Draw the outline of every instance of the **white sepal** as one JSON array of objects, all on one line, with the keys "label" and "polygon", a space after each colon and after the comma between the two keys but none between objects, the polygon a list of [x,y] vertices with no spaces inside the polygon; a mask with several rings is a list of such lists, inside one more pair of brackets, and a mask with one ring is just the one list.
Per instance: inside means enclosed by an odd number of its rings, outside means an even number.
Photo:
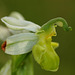
[{"label": "white sepal", "polygon": [[29,21],[23,20],[19,20],[15,18],[11,17],[4,17],[1,19],[3,23],[4,22],[7,26],[9,28],[15,30],[26,30],[30,31],[35,32],[39,29],[40,29],[40,26],[36,24]]},{"label": "white sepal", "polygon": [[6,27],[0,26],[0,40],[5,41],[6,38],[10,36],[10,32],[9,31]]},{"label": "white sepal", "polygon": [[7,38],[6,42],[7,42],[5,50],[5,53],[12,55],[17,55],[27,53],[31,51],[33,46],[35,45],[38,39],[38,36],[33,33],[19,33],[21,34],[14,35]]},{"label": "white sepal", "polygon": [[[12,12],[9,16],[9,17],[13,17],[20,20],[25,20],[23,16],[18,12]],[[27,30],[15,30],[9,29],[9,31],[13,34],[26,33],[31,33]]]},{"label": "white sepal", "polygon": [[13,12],[8,16],[13,17],[20,20],[24,20],[24,18],[20,13],[15,11],[16,12]]}]

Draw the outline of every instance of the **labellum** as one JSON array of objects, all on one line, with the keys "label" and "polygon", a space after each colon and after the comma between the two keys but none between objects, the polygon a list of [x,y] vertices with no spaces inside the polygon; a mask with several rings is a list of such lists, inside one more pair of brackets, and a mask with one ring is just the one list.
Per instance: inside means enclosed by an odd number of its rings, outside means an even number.
[{"label": "labellum", "polygon": [[58,43],[52,42],[52,36],[56,36],[57,35],[55,27],[57,26],[64,27],[62,28],[66,31],[70,31],[73,29],[70,27],[68,27],[68,25],[66,21],[64,21],[66,20],[60,17],[53,19],[49,21],[42,26],[40,30],[41,33],[40,34],[38,30],[37,35],[39,36],[39,40],[38,41],[34,46],[32,51],[34,58],[37,62],[38,63],[38,65],[39,63],[42,68],[43,69],[49,71],[53,71],[54,72],[58,70],[60,61],[58,54],[55,52],[55,49],[60,45]]}]

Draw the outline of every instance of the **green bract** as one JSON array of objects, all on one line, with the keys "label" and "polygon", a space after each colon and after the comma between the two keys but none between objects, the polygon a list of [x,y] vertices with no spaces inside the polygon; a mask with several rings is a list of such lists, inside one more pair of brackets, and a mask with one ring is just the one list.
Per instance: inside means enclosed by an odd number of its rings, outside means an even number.
[{"label": "green bract", "polygon": [[[55,50],[59,45],[60,44],[56,42],[52,42],[52,36],[56,36],[57,35],[55,27],[60,26],[61,28],[62,26],[65,31],[69,31],[73,29],[70,26],[69,28],[67,23],[63,18],[59,17],[51,20],[46,23],[41,27],[38,25],[29,21],[24,20],[24,17],[18,13],[17,12],[13,12],[9,17],[4,17],[0,20],[2,20],[2,22],[4,22],[9,29],[12,34],[16,34],[14,35],[13,35],[7,38],[6,41],[5,53],[12,55],[14,55],[13,57],[13,61],[12,61],[14,66],[13,67],[13,72],[16,72],[16,69],[17,69],[19,65],[23,60],[27,55],[27,53],[31,52],[32,51],[34,58],[40,66],[44,69],[48,71],[57,71],[59,67],[59,57],[55,51]],[[16,73],[20,74],[18,73],[21,71],[22,74],[22,72],[21,67],[19,70],[21,70]],[[22,55],[20,57],[20,53],[21,54],[26,54],[22,56]],[[19,64],[17,64],[18,60],[20,61],[19,62]],[[19,60],[20,58],[21,59],[22,57],[22,60]],[[19,56],[14,56],[17,55]]]}]

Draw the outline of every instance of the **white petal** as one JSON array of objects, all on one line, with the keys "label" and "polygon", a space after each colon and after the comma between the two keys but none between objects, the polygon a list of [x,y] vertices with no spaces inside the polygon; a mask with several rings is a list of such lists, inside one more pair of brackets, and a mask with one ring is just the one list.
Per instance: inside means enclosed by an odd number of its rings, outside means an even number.
[{"label": "white petal", "polygon": [[40,29],[40,26],[36,24],[29,21],[23,20],[19,20],[15,18],[11,17],[4,17],[1,19],[3,23],[4,22],[10,29],[17,30],[25,30],[23,29],[31,31],[36,32],[36,30]]}]

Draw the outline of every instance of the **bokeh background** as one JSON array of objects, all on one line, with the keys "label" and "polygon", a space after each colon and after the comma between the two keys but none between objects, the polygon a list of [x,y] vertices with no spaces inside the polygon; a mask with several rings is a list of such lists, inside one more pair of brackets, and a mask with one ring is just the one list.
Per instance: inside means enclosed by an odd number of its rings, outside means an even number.
[{"label": "bokeh background", "polygon": [[[53,18],[60,17],[62,17],[66,19],[69,25],[70,26],[71,26],[73,30],[70,32],[66,32],[61,28],[58,27],[57,30],[58,35],[57,37],[53,37],[53,41],[56,41],[60,43],[60,46],[56,51],[58,54],[60,58],[60,66],[58,71],[56,72],[49,72],[41,69],[39,65],[34,61],[34,70],[35,74],[33,75],[75,75],[75,0],[0,0],[0,18],[4,16],[8,16],[12,11],[17,11],[21,13],[26,19],[36,23],[40,25],[42,25],[49,20]],[[8,59],[10,59],[10,56],[6,55],[1,49],[0,51],[0,68],[5,64]],[[2,25],[3,24],[0,20],[0,24]],[[1,40],[0,42],[1,44]]]}]

